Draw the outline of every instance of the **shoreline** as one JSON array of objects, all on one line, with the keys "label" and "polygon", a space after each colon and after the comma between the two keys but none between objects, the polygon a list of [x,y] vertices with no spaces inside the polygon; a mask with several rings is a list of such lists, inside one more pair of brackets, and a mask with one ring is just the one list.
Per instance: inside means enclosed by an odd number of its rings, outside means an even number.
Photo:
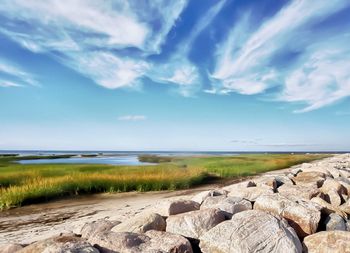
[{"label": "shoreline", "polygon": [[[63,199],[41,204],[35,204],[3,211],[0,214],[0,244],[7,243],[16,243],[27,244],[63,233],[79,233],[82,226],[86,223],[100,219],[119,220],[124,220],[130,218],[136,214],[155,207],[160,202],[166,200],[189,199],[198,192],[216,188],[221,188],[227,185],[235,184],[243,181],[260,178],[265,175],[280,174],[285,174],[301,165],[294,165],[294,166],[278,170],[274,170],[257,175],[244,177],[237,179],[232,179],[231,182],[203,185],[190,189],[171,191],[139,192],[129,192],[113,194],[106,193],[75,197],[76,198]],[[315,163],[333,158],[334,156],[310,162]]]}]

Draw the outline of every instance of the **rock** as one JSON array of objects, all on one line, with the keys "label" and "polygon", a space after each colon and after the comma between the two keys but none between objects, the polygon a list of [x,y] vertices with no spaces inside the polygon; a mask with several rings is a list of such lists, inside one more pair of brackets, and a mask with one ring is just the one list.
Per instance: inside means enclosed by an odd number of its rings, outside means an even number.
[{"label": "rock", "polygon": [[346,189],[346,195],[348,195],[349,197],[350,193],[350,180],[346,178],[340,178],[342,177],[338,178],[337,177],[337,181]]},{"label": "rock", "polygon": [[340,208],[341,210],[349,215],[350,215],[350,199],[348,199],[344,204],[340,206]]},{"label": "rock", "polygon": [[344,169],[341,169],[339,170],[341,177],[346,178],[350,178],[350,172]]},{"label": "rock", "polygon": [[115,226],[121,223],[122,222],[116,221],[111,221],[103,219],[101,219],[99,220],[87,223],[83,226],[80,233],[83,238],[91,238],[89,237],[94,236],[98,233],[110,230]]},{"label": "rock", "polygon": [[340,231],[322,231],[306,237],[304,238],[303,247],[305,252],[312,253],[331,253],[350,252],[350,232]]},{"label": "rock", "polygon": [[150,242],[146,244],[141,247],[141,252],[150,253],[162,252],[179,253],[193,253],[192,248],[190,243],[187,239],[182,236],[166,232],[157,231],[151,230],[153,231],[148,231],[144,234],[150,238]]},{"label": "rock", "polygon": [[347,231],[347,225],[345,221],[342,217],[335,213],[331,213],[325,220],[324,223],[324,227],[326,231],[335,231],[333,230]]},{"label": "rock", "polygon": [[331,191],[335,191],[336,192],[340,195],[343,194],[347,194],[347,190],[339,181],[329,178],[327,178],[324,182],[320,190],[325,194],[326,194]]},{"label": "rock", "polygon": [[178,234],[184,236],[188,238],[197,239],[204,233],[223,221],[226,219],[223,212],[217,209],[203,209],[205,210],[194,211],[186,213],[170,216],[168,217],[166,231],[171,233]]},{"label": "rock", "polygon": [[272,252],[282,252],[286,253],[293,252],[301,252],[302,248],[301,244],[294,230],[288,224],[285,220],[259,210],[248,210],[234,215],[231,220],[223,222],[213,228],[201,236],[200,241],[200,248],[203,253],[227,253],[236,252],[234,253],[253,252],[265,253]]},{"label": "rock", "polygon": [[318,195],[320,192],[318,188],[314,186],[310,186],[292,185],[281,185],[277,190],[281,195],[289,197],[292,196],[305,200],[309,200],[314,197]]},{"label": "rock", "polygon": [[311,202],[315,203],[322,207],[321,212],[328,215],[332,213],[336,213],[342,217],[346,218],[346,213],[343,209],[342,207],[337,207],[333,206],[326,201],[319,197],[315,197],[311,199]]},{"label": "rock", "polygon": [[335,190],[331,190],[327,192],[327,193],[324,197],[325,200],[333,206],[340,206],[342,201],[341,198],[341,197]]},{"label": "rock", "polygon": [[166,223],[162,216],[156,213],[140,213],[135,216],[115,226],[111,229],[111,231],[116,232],[126,232],[143,233],[147,231],[152,230],[165,231],[166,225]]},{"label": "rock", "polygon": [[137,249],[139,249],[140,245],[144,243],[150,239],[146,235],[136,234],[138,233],[124,232],[118,233],[111,231],[107,231],[96,234],[95,236],[88,239],[89,242],[102,253],[112,253],[116,252],[127,253],[136,253],[141,252]]},{"label": "rock", "polygon": [[208,197],[215,196],[220,196],[222,195],[227,196],[227,191],[223,189],[218,189],[214,190],[210,190],[201,192],[195,195],[191,200],[196,202],[200,204]]},{"label": "rock", "polygon": [[290,173],[294,175],[292,176],[297,176],[297,173],[298,175],[301,171],[302,173],[302,169],[298,167],[299,168],[295,168],[291,170],[290,169]]},{"label": "rock", "polygon": [[266,187],[272,189],[274,191],[277,187],[277,182],[275,178],[276,177],[270,176],[262,176],[255,179],[254,178],[254,183],[255,183],[257,187]]},{"label": "rock", "polygon": [[22,248],[24,247],[19,244],[10,243],[6,244],[0,245],[0,253],[13,253],[17,252],[22,249],[24,249]]},{"label": "rock", "polygon": [[333,178],[339,178],[341,176],[339,170],[335,168],[331,167],[328,167],[327,170],[331,175]]},{"label": "rock", "polygon": [[294,185],[292,180],[287,176],[281,175],[277,175],[276,174],[275,179],[277,183],[277,187],[280,187],[282,185]]},{"label": "rock", "polygon": [[233,191],[237,191],[238,189],[251,187],[255,187],[256,185],[253,181],[247,180],[249,181],[245,181],[238,183],[234,184],[223,187],[222,189],[225,190],[229,192]]},{"label": "rock", "polygon": [[233,197],[237,197],[244,198],[250,201],[255,201],[259,196],[269,194],[274,194],[274,191],[271,189],[264,187],[250,187],[246,188],[243,188],[235,190],[237,191],[232,191],[228,193],[228,196]]},{"label": "rock", "polygon": [[301,185],[312,186],[321,187],[323,183],[325,180],[326,175],[325,174],[321,172],[313,171],[306,172],[302,171],[304,172],[300,172],[297,176],[292,179],[296,185]]},{"label": "rock", "polygon": [[279,215],[284,218],[289,222],[290,226],[294,228],[299,237],[304,237],[308,235],[316,232],[321,216],[320,210],[314,205],[310,203],[300,200],[296,202],[285,197],[279,194],[260,196],[256,201],[254,205],[254,210],[260,210],[273,213],[274,214]]},{"label": "rock", "polygon": [[224,213],[226,218],[230,219],[231,218],[233,214],[243,211],[252,209],[252,203],[247,200],[237,197],[228,197],[221,195],[223,196],[215,196],[206,198],[206,199],[202,204],[200,208],[202,211],[202,209],[215,208],[220,209]]},{"label": "rock", "polygon": [[59,236],[53,237],[48,239],[36,242],[18,251],[18,253],[64,253],[62,252],[69,253],[98,253],[100,252],[89,243],[83,239],[79,237],[71,236]]},{"label": "rock", "polygon": [[119,233],[111,231],[103,232],[99,234],[94,238],[88,240],[95,245],[95,247],[99,249],[101,253],[110,253],[114,252],[127,253],[160,253],[164,252],[185,253],[193,253],[192,248],[190,242],[185,238],[181,236],[161,231],[150,230],[144,234],[140,234],[128,232],[121,232]]},{"label": "rock", "polygon": [[199,203],[192,200],[177,200],[173,201],[166,201],[162,203],[158,206],[156,208],[156,212],[162,216],[169,216],[192,211],[199,210],[200,206],[200,204]]}]

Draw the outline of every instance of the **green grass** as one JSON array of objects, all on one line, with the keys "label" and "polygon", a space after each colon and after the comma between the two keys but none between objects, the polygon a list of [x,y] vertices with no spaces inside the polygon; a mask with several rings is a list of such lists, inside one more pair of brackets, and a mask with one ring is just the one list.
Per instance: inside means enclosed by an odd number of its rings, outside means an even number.
[{"label": "green grass", "polygon": [[[8,156],[0,157],[0,210],[32,203],[47,201],[55,198],[72,195],[106,192],[149,191],[184,189],[205,182],[208,177],[213,175],[223,178],[232,178],[257,174],[262,172],[284,168],[300,163],[314,160],[326,157],[326,155],[276,154],[250,154],[235,156],[173,158],[171,161],[149,166],[120,166],[85,164],[31,164],[23,165],[14,162],[21,158]],[[30,157],[34,159],[39,157]]]}]

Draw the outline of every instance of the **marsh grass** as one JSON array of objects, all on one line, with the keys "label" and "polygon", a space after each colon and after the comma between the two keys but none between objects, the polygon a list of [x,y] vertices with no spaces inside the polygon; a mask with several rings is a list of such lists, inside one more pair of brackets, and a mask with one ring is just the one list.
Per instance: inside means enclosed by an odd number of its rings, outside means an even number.
[{"label": "marsh grass", "polygon": [[253,175],[267,171],[288,167],[296,164],[326,157],[326,155],[262,155],[246,155],[222,157],[204,157],[174,158],[171,162],[167,162],[156,165],[142,166],[124,166],[81,164],[30,164],[25,165],[14,163],[18,158],[0,157],[0,209],[4,209],[34,203],[47,201],[56,198],[67,196],[103,192],[152,191],[185,189],[204,182],[213,175],[224,178]]}]

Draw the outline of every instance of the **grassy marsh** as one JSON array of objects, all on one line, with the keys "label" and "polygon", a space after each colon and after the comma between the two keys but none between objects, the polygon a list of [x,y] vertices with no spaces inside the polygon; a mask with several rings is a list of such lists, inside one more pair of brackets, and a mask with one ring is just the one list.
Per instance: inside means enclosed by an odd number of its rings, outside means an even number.
[{"label": "grassy marsh", "polygon": [[105,192],[150,191],[184,189],[205,182],[208,177],[213,175],[223,178],[232,178],[252,175],[264,172],[288,167],[293,165],[326,157],[328,155],[282,154],[246,154],[248,155],[230,156],[182,157],[176,157],[167,162],[161,159],[162,163],[156,165],[138,166],[126,166],[83,164],[19,164],[15,163],[19,158],[10,156],[0,157],[0,210],[32,203],[41,202],[60,197],[72,195]]}]

